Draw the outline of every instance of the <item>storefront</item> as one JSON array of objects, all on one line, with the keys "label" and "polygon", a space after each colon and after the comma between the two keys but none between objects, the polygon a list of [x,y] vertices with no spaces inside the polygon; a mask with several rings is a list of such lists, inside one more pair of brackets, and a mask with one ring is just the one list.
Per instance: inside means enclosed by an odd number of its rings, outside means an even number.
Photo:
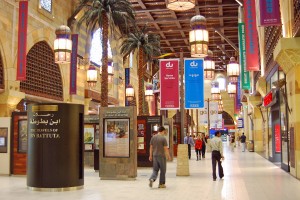
[{"label": "storefront", "polygon": [[263,99],[263,106],[267,108],[268,138],[268,159],[272,162],[281,164],[281,168],[285,170],[285,171],[289,171],[289,143],[288,122],[288,107],[286,93],[285,75],[277,65],[274,71],[266,78],[267,90],[269,91]]}]

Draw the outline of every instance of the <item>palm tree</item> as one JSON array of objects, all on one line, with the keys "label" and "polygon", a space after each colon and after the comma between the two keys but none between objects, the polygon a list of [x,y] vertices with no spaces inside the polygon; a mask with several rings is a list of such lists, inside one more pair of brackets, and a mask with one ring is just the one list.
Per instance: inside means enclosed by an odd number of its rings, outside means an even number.
[{"label": "palm tree", "polygon": [[94,33],[98,28],[102,29],[100,36],[102,41],[102,68],[101,91],[101,107],[108,107],[108,74],[107,70],[108,62],[108,46],[109,28],[111,34],[115,35],[119,32],[115,31],[118,29],[123,36],[126,33],[130,25],[134,20],[134,11],[131,4],[128,0],[81,0],[76,10],[80,10],[84,9],[84,13],[82,17],[78,20],[78,27],[80,27],[84,21],[86,24],[87,29],[90,33]]},{"label": "palm tree", "polygon": [[128,55],[132,52],[133,54],[137,49],[138,53],[138,105],[139,115],[146,115],[144,108],[145,101],[144,98],[144,75],[145,69],[144,60],[144,56],[146,57],[147,61],[151,61],[153,56],[157,56],[160,55],[160,39],[158,35],[152,34],[147,34],[146,31],[146,26],[144,26],[144,28],[140,30],[139,30],[135,26],[134,32],[129,33],[128,35],[123,42],[121,46],[120,52],[124,55]]}]

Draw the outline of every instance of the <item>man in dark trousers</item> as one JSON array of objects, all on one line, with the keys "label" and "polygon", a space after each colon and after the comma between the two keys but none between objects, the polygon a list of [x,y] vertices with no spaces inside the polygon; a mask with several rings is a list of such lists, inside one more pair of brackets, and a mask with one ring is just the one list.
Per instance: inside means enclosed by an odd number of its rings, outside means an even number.
[{"label": "man in dark trousers", "polygon": [[216,165],[218,162],[218,166],[219,178],[221,179],[224,177],[223,168],[221,164],[221,159],[224,159],[223,152],[223,145],[222,141],[220,137],[221,137],[221,132],[217,131],[215,133],[215,137],[210,141],[210,145],[212,152],[212,161],[213,181],[216,181]]},{"label": "man in dark trousers", "polygon": [[241,137],[240,135],[240,140],[242,148],[242,152],[245,152],[246,142],[246,137],[243,132]]},{"label": "man in dark trousers", "polygon": [[170,160],[170,156],[167,143],[165,136],[166,129],[162,126],[158,128],[158,134],[155,135],[151,138],[150,143],[150,151],[149,160],[154,162],[153,163],[153,172],[149,180],[149,187],[153,187],[153,183],[157,178],[159,169],[160,171],[160,175],[159,184],[158,188],[166,188],[165,182],[166,166],[166,157],[169,161]]},{"label": "man in dark trousers", "polygon": [[191,157],[191,145],[195,146],[194,145],[194,141],[193,138],[188,135],[190,134],[187,134],[185,138],[184,136],[184,144],[188,144],[188,152],[189,160]]}]

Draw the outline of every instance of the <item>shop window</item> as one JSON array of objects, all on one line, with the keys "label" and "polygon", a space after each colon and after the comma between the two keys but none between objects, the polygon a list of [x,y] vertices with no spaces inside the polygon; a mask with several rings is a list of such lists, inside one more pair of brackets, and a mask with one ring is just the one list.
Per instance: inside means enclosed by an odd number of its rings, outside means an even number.
[{"label": "shop window", "polygon": [[53,51],[50,47],[44,40],[35,44],[29,51],[27,55],[26,70],[26,81],[21,81],[20,86],[20,90],[25,93],[46,98],[58,100],[63,101],[63,88],[61,75],[59,67],[54,61],[54,55]]},{"label": "shop window", "polygon": [[[90,60],[100,66],[102,65],[102,41],[100,32],[102,30],[99,28],[93,35],[92,40],[90,54]],[[112,53],[110,45],[110,43],[108,40],[108,57],[112,58]]]},{"label": "shop window", "polygon": [[40,0],[40,7],[47,11],[47,12],[52,13],[52,0]]}]

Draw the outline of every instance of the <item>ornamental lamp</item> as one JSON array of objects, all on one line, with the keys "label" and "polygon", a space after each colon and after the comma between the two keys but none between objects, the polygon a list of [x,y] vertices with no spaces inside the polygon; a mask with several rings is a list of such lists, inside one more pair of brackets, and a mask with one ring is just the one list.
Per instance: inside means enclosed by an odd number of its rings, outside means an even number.
[{"label": "ornamental lamp", "polygon": [[88,86],[91,87],[95,87],[97,82],[97,71],[95,66],[94,65],[90,65],[87,71],[87,78]]},{"label": "ornamental lamp", "polygon": [[129,83],[126,87],[126,89],[125,93],[127,101],[133,101],[134,97],[134,89],[132,85],[130,84]]},{"label": "ornamental lamp", "polygon": [[208,54],[204,59],[204,78],[208,80],[210,80],[214,79],[215,71],[215,63],[213,59],[213,52],[210,50],[208,50]]},{"label": "ornamental lamp", "polygon": [[231,98],[235,97],[236,93],[236,84],[234,83],[229,83],[227,87],[227,91],[229,95]]},{"label": "ornamental lamp", "polygon": [[145,95],[146,101],[151,101],[153,98],[153,88],[152,84],[147,84],[146,87],[145,91]]},{"label": "ornamental lamp", "polygon": [[192,17],[190,21],[190,24],[192,29],[189,33],[189,39],[191,51],[191,57],[198,57],[203,58],[207,56],[208,52],[208,43],[209,39],[208,32],[206,28],[206,19],[204,16],[200,15],[195,15],[197,16]]},{"label": "ornamental lamp", "polygon": [[239,64],[238,64],[233,56],[232,58],[231,56],[230,61],[227,66],[227,74],[229,81],[230,82],[234,83],[238,82],[238,78],[240,74]]},{"label": "ornamental lamp", "polygon": [[175,11],[185,11],[191,9],[195,7],[195,0],[167,0],[166,3],[168,9]]},{"label": "ornamental lamp", "polygon": [[71,61],[72,42],[70,38],[71,31],[69,27],[64,25],[61,25],[60,27],[56,29],[55,34],[56,34],[56,38],[54,42],[54,43],[55,63],[60,64],[66,63],[70,63]]}]

